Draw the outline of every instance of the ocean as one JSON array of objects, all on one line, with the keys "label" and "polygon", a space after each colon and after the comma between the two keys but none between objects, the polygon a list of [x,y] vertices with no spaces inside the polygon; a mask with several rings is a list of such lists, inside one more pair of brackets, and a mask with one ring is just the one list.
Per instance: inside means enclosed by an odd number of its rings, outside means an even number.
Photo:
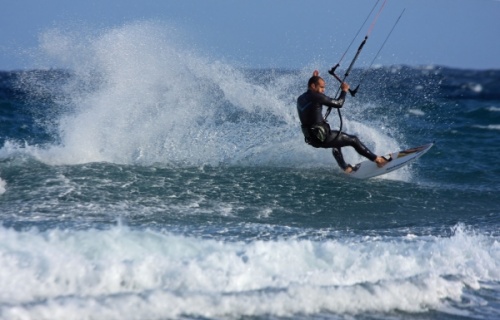
[{"label": "ocean", "polygon": [[[319,69],[327,82],[327,94],[334,96],[338,85],[325,71],[332,66],[312,64],[301,69],[250,68],[205,56],[185,45],[168,30],[150,23],[138,23],[82,36],[55,29],[42,33],[39,51],[32,55],[41,68],[0,72],[0,319],[500,319],[500,70],[467,70],[437,66],[387,66],[355,69],[348,80],[353,87],[362,79],[357,97],[348,97],[342,111],[345,132],[355,134],[374,152],[382,154],[432,142],[436,145],[412,165],[370,180],[351,180],[340,172],[329,150],[313,148],[304,143],[296,110],[296,99],[305,89],[312,70]],[[345,148],[344,155],[349,164],[363,160],[352,148]],[[335,110],[328,118],[332,128],[338,128],[339,122]]]}]

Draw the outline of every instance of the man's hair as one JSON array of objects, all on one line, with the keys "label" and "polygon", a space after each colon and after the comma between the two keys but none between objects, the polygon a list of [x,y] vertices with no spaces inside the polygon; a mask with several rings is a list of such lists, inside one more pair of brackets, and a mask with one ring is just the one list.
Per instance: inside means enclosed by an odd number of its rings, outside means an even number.
[{"label": "man's hair", "polygon": [[321,78],[321,80],[323,79],[319,76],[313,76],[309,79],[308,83],[308,87],[309,87],[313,84],[318,84],[318,83]]}]

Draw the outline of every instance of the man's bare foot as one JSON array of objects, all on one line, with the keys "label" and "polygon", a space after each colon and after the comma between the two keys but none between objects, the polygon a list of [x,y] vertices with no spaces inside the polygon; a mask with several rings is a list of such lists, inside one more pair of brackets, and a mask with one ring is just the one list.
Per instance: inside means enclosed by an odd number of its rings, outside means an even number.
[{"label": "man's bare foot", "polygon": [[344,173],[349,174],[352,172],[353,172],[353,167],[350,165],[348,165],[346,169],[345,168]]},{"label": "man's bare foot", "polygon": [[379,168],[380,168],[386,165],[386,164],[390,161],[385,158],[381,156],[377,156],[377,159],[376,157],[375,162]]},{"label": "man's bare foot", "polygon": [[358,170],[360,166],[359,164],[358,164],[354,166],[353,166],[349,164],[344,171],[344,173],[349,174]]}]

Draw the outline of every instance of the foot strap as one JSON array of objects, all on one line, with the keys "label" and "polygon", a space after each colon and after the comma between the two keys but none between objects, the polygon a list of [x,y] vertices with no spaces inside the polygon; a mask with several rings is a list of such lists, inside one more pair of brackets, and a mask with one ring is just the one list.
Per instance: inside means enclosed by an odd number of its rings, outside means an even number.
[{"label": "foot strap", "polygon": [[388,157],[384,156],[380,156],[383,158],[388,162],[392,161],[393,159],[392,160],[392,155],[390,154],[389,153]]},{"label": "foot strap", "polygon": [[357,165],[353,166],[349,164],[348,166],[347,164],[347,167],[352,169],[352,171],[350,173],[357,171],[360,167],[360,164],[355,164]]}]

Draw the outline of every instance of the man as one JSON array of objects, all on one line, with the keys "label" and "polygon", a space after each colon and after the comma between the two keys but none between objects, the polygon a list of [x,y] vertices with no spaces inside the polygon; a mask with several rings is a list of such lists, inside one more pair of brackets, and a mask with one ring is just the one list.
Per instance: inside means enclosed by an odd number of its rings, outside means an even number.
[{"label": "man", "polygon": [[306,142],[316,148],[332,148],[332,153],[338,164],[347,174],[358,169],[345,162],[341,150],[342,147],[349,146],[353,147],[359,154],[375,162],[380,167],[384,166],[388,161],[384,157],[378,156],[371,152],[356,136],[341,132],[337,137],[338,131],[332,131],[329,125],[323,117],[322,110],[322,106],[337,108],[341,108],[344,103],[347,91],[349,90],[349,86],[346,82],[341,84],[341,93],[338,99],[334,99],[325,95],[325,81],[319,76],[319,72],[315,70],[312,77],[308,80],[308,91],[297,98],[297,108]]}]

